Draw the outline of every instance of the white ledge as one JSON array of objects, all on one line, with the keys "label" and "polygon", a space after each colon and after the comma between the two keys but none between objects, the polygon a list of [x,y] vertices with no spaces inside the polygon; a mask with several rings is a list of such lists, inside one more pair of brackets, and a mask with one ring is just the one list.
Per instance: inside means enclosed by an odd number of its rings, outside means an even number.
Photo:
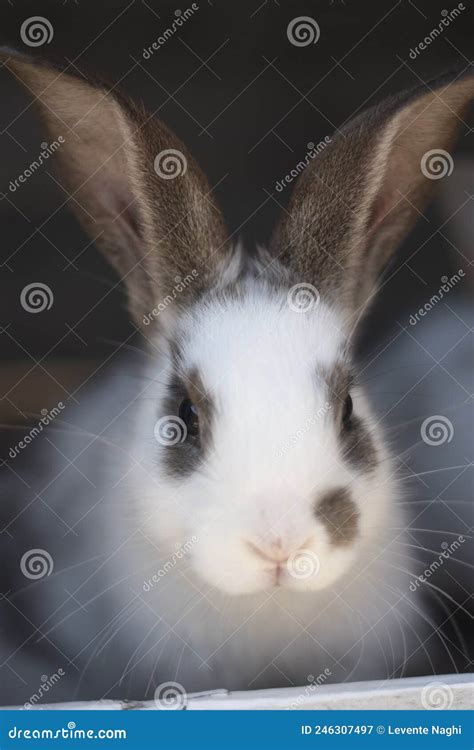
[{"label": "white ledge", "polygon": [[[421,709],[444,709],[471,710],[474,706],[474,674],[452,674],[448,675],[405,678],[382,681],[373,681],[325,685],[309,685],[304,687],[232,692],[221,690],[189,694],[183,698],[182,708],[188,710],[269,710],[273,709],[337,710],[356,709],[360,710]],[[154,701],[135,702],[102,700],[89,702],[53,704],[32,706],[32,710],[131,710],[156,710],[157,706]],[[24,707],[10,707],[20,709]]]}]

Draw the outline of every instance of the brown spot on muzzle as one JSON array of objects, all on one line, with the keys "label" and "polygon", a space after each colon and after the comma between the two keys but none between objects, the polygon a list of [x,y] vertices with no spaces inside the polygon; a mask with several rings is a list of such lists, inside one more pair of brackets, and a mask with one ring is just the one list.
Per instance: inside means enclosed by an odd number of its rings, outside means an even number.
[{"label": "brown spot on muzzle", "polygon": [[351,543],[357,537],[359,522],[359,513],[357,508],[351,497],[349,490],[343,487],[339,487],[326,493],[318,503],[315,508],[315,517],[324,524],[331,539],[331,543],[335,545],[343,545]]}]

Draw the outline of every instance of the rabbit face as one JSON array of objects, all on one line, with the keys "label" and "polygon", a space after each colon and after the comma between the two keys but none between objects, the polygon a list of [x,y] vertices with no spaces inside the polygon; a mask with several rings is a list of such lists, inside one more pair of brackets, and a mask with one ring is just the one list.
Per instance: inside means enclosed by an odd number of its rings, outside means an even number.
[{"label": "rabbit face", "polygon": [[[64,72],[20,54],[3,51],[2,58],[35,97],[51,140],[70,128],[76,137],[68,138],[56,154],[59,175],[80,221],[113,265],[125,287],[131,316],[147,338],[167,339],[172,353],[164,372],[150,374],[160,383],[153,412],[139,415],[140,447],[150,463],[147,481],[155,479],[153,493],[147,484],[139,494],[148,498],[144,523],[159,538],[182,544],[195,539],[188,553],[193,569],[209,583],[227,592],[243,593],[280,586],[299,590],[324,588],[349,571],[359,552],[373,537],[381,555],[384,543],[379,532],[395,527],[390,518],[395,489],[383,442],[361,392],[351,386],[350,340],[358,322],[372,298],[381,273],[429,201],[437,180],[425,170],[427,156],[451,149],[473,99],[473,77],[471,71],[391,97],[349,121],[300,175],[265,255],[261,255],[252,280],[241,281],[241,256],[230,247],[229,233],[206,178],[182,142],[166,126],[117,91]],[[293,285],[317,288],[318,302],[304,313],[293,310],[287,299]],[[149,313],[161,304],[166,310],[151,330]],[[194,278],[181,294],[175,295],[176,278]],[[159,160],[172,154],[174,169],[164,175]],[[170,424],[180,431],[170,442]]]},{"label": "rabbit face", "polygon": [[173,337],[173,355],[159,409],[154,450],[160,480],[152,515],[154,532],[161,542],[167,534],[178,547],[193,539],[187,555],[191,567],[208,583],[233,595],[281,586],[302,591],[325,588],[348,571],[363,542],[383,525],[394,488],[379,446],[381,440],[371,422],[367,405],[360,391],[351,387],[351,368],[342,321],[337,312],[321,302],[304,313],[293,306],[287,292],[253,284],[240,294],[218,295],[184,315]]}]

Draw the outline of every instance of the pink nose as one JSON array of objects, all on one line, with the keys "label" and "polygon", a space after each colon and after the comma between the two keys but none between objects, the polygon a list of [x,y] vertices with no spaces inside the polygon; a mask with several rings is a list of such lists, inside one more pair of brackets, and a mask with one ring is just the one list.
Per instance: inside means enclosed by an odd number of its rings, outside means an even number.
[{"label": "pink nose", "polygon": [[311,547],[314,542],[314,537],[309,537],[302,543],[300,538],[297,543],[294,539],[285,543],[280,536],[267,539],[257,539],[253,541],[246,539],[245,544],[248,550],[261,559],[267,562],[276,563],[279,568],[281,563],[285,563],[292,554]]},{"label": "pink nose", "polygon": [[289,558],[290,551],[286,549],[281,538],[277,537],[267,540],[260,540],[257,542],[253,542],[248,540],[245,542],[248,549],[259,558],[268,562],[277,563],[285,562]]}]

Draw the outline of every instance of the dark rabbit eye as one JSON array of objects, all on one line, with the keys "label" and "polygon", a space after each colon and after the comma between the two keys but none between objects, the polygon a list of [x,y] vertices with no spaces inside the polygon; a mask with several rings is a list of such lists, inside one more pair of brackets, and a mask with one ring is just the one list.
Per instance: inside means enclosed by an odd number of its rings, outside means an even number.
[{"label": "dark rabbit eye", "polygon": [[342,419],[344,424],[348,423],[352,415],[353,409],[353,402],[351,396],[348,394],[345,400]]},{"label": "dark rabbit eye", "polygon": [[197,436],[199,433],[199,424],[198,409],[192,402],[190,399],[184,399],[181,403],[179,409],[179,417],[185,424],[188,436],[193,437]]}]

